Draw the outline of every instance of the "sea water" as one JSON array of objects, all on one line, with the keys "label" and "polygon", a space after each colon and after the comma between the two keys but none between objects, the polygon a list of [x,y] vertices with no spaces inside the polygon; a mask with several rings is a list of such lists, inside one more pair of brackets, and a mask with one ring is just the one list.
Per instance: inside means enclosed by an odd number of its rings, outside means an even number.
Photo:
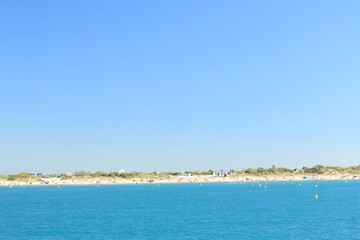
[{"label": "sea water", "polygon": [[62,239],[254,239],[258,240],[265,239],[338,239],[360,239],[360,180],[346,181],[269,182],[253,183],[205,183],[173,184],[115,185],[85,186],[62,186],[0,187],[0,239],[32,239],[36,240],[47,239],[51,240]]}]

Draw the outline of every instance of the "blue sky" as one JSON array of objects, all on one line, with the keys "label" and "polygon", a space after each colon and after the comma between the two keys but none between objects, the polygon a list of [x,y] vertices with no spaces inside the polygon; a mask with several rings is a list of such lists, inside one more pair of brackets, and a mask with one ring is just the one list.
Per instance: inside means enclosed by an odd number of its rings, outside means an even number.
[{"label": "blue sky", "polygon": [[1,1],[0,9],[0,173],[22,172],[60,172],[107,170],[171,171],[244,168],[273,165],[291,167],[311,166],[316,164],[349,166],[359,164],[360,124],[360,30],[360,3],[355,1],[205,1]]}]

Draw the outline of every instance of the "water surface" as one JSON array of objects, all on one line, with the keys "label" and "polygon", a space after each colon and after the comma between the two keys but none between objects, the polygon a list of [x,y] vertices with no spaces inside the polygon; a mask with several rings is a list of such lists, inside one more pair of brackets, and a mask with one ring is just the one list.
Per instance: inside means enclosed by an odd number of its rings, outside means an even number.
[{"label": "water surface", "polygon": [[[37,240],[78,239],[260,239],[360,239],[360,180],[353,181],[324,181],[252,183],[235,184],[225,183],[181,184],[118,185],[104,186],[51,186],[0,188],[0,239],[32,239]],[[319,198],[315,199],[317,193]]]}]

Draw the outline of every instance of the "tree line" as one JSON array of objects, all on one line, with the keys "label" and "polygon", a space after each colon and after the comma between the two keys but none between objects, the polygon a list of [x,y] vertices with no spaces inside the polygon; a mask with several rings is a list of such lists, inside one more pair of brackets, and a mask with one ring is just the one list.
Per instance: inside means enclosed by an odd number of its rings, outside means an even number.
[{"label": "tree line", "polygon": [[[121,178],[125,179],[140,178],[164,178],[174,176],[182,176],[211,175],[215,172],[212,169],[207,171],[197,171],[175,172],[158,172],[156,171],[148,173],[138,172],[118,172],[114,171],[110,172],[98,171],[93,173],[82,171],[77,171],[71,174],[67,174],[63,173],[59,174],[52,174],[30,173],[25,172],[17,174],[11,174],[0,176],[4,180],[12,181],[21,180],[39,180],[42,178],[60,178],[64,180],[70,179],[87,178]],[[249,168],[241,170],[232,170],[226,171],[230,176],[251,175],[281,175],[304,174],[360,174],[360,165],[348,167],[328,166],[316,165],[312,167],[303,167],[299,169],[292,169],[281,167],[277,167],[274,165],[269,168],[257,167],[259,168]]]}]

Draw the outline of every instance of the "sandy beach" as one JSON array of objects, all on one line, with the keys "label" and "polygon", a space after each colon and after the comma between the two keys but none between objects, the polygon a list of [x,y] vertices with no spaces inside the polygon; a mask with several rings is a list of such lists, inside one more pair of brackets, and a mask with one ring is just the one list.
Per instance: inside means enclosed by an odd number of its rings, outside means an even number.
[{"label": "sandy beach", "polygon": [[71,179],[63,180],[59,178],[43,178],[40,180],[20,180],[12,181],[4,180],[0,181],[0,186],[32,186],[61,185],[99,185],[122,184],[157,184],[180,183],[205,183],[228,182],[259,182],[282,181],[315,181],[338,180],[345,180],[360,179],[360,174],[339,174],[337,175],[305,175],[261,176],[239,176],[219,177],[215,177],[211,175],[189,176],[175,176],[163,178],[135,178],[131,179],[113,178],[97,178]]}]

